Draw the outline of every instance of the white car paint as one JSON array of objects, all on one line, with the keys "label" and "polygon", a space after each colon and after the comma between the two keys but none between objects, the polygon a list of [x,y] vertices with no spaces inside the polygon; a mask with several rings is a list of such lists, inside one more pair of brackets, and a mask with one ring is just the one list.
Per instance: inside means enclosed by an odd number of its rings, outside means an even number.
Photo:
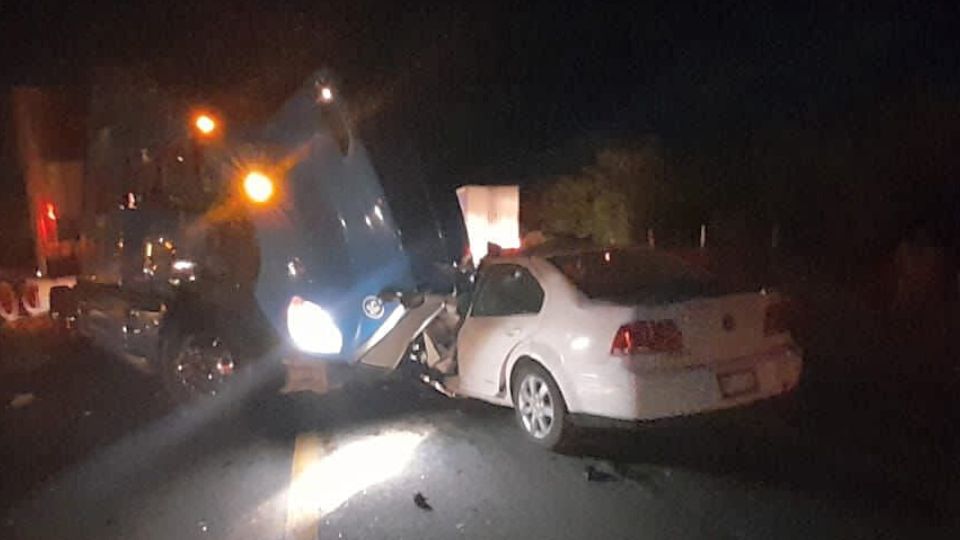
[{"label": "white car paint", "polygon": [[[689,414],[736,406],[787,392],[797,385],[802,369],[802,354],[788,332],[767,336],[764,332],[764,319],[767,306],[782,299],[778,295],[759,292],[700,298],[660,305],[628,306],[587,298],[557,267],[544,258],[534,256],[486,260],[484,267],[507,264],[525,267],[545,291],[541,310],[535,314],[494,317],[476,317],[471,313],[464,322],[457,339],[459,376],[449,384],[460,395],[512,407],[510,375],[519,359],[530,359],[543,366],[555,380],[570,412],[626,420],[641,420]],[[679,352],[622,356],[611,354],[611,344],[620,326],[633,321],[673,319],[683,332],[683,347]],[[756,389],[725,397],[719,382],[722,377],[749,377],[748,372],[754,373]],[[736,323],[734,330],[724,330],[723,318],[731,315]]]}]

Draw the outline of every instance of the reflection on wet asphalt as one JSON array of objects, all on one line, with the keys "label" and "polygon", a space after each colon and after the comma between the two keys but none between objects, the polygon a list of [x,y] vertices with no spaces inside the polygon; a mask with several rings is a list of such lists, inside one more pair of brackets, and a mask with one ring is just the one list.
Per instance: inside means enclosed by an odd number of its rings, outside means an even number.
[{"label": "reflection on wet asphalt", "polygon": [[820,448],[773,407],[764,406],[631,431],[586,431],[570,456],[545,452],[523,441],[510,411],[472,402],[449,400],[412,383],[395,381],[324,397],[301,395],[271,398],[220,409],[178,411],[154,417],[57,474],[4,514],[2,538],[223,538],[227,539],[374,538],[640,538],[872,538],[880,536],[931,537],[934,517],[912,512],[883,482],[873,482],[869,461],[859,470],[831,449]]}]

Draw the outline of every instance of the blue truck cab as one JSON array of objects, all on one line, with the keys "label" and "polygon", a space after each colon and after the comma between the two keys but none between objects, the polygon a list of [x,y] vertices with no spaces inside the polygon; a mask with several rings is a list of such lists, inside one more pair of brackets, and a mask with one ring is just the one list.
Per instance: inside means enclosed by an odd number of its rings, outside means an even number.
[{"label": "blue truck cab", "polygon": [[[318,71],[246,145],[238,178],[248,206],[261,256],[255,295],[260,308],[284,342],[301,356],[346,363],[362,360],[405,318],[413,317],[409,298],[425,291],[440,292],[451,289],[456,257],[463,245],[449,246],[449,239],[459,235],[444,233],[427,187],[404,147],[410,139],[401,120],[377,122],[394,113],[389,111],[360,123],[353,121],[346,101],[330,77]],[[405,205],[402,219],[393,211],[397,205]],[[375,155],[376,150],[398,154]],[[368,145],[368,133],[375,146]]]},{"label": "blue truck cab", "polygon": [[[350,369],[365,365],[390,370],[396,368],[410,344],[442,306],[436,299],[453,291],[458,262],[466,243],[462,218],[453,189],[436,189],[426,180],[411,125],[420,111],[401,100],[381,100],[377,107],[352,112],[343,90],[327,72],[314,72],[266,123],[236,129],[216,145],[196,152],[204,158],[197,166],[184,167],[182,153],[170,151],[170,163],[143,158],[143,174],[133,174],[109,212],[91,217],[96,226],[87,235],[98,248],[74,286],[51,292],[51,313],[94,342],[159,374],[170,394],[184,400],[220,392],[246,365],[295,361],[301,365]],[[165,147],[184,144],[177,138]]]}]

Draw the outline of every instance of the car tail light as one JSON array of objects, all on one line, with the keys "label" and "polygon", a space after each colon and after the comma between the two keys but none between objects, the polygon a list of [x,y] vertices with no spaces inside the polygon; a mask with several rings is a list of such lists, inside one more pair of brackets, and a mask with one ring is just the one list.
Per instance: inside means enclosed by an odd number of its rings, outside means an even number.
[{"label": "car tail light", "polygon": [[790,306],[788,302],[784,301],[779,302],[768,305],[765,313],[764,332],[765,336],[770,336],[787,332],[790,325]]},{"label": "car tail light", "polygon": [[611,354],[622,355],[670,352],[677,352],[683,349],[683,337],[682,332],[673,320],[660,320],[658,321],[637,321],[621,326],[616,333],[611,348]]}]

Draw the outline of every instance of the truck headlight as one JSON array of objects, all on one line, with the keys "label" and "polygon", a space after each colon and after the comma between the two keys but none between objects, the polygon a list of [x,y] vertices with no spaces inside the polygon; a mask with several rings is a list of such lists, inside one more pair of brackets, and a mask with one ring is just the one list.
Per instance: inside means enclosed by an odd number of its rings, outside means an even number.
[{"label": "truck headlight", "polygon": [[287,311],[287,325],[289,334],[296,347],[305,352],[317,354],[337,354],[341,352],[343,343],[342,335],[331,315],[315,303],[304,300],[295,295],[290,301]]},{"label": "truck headlight", "polygon": [[173,261],[172,266],[173,270],[177,272],[186,272],[193,271],[195,267],[195,262],[190,260],[180,259]]}]

